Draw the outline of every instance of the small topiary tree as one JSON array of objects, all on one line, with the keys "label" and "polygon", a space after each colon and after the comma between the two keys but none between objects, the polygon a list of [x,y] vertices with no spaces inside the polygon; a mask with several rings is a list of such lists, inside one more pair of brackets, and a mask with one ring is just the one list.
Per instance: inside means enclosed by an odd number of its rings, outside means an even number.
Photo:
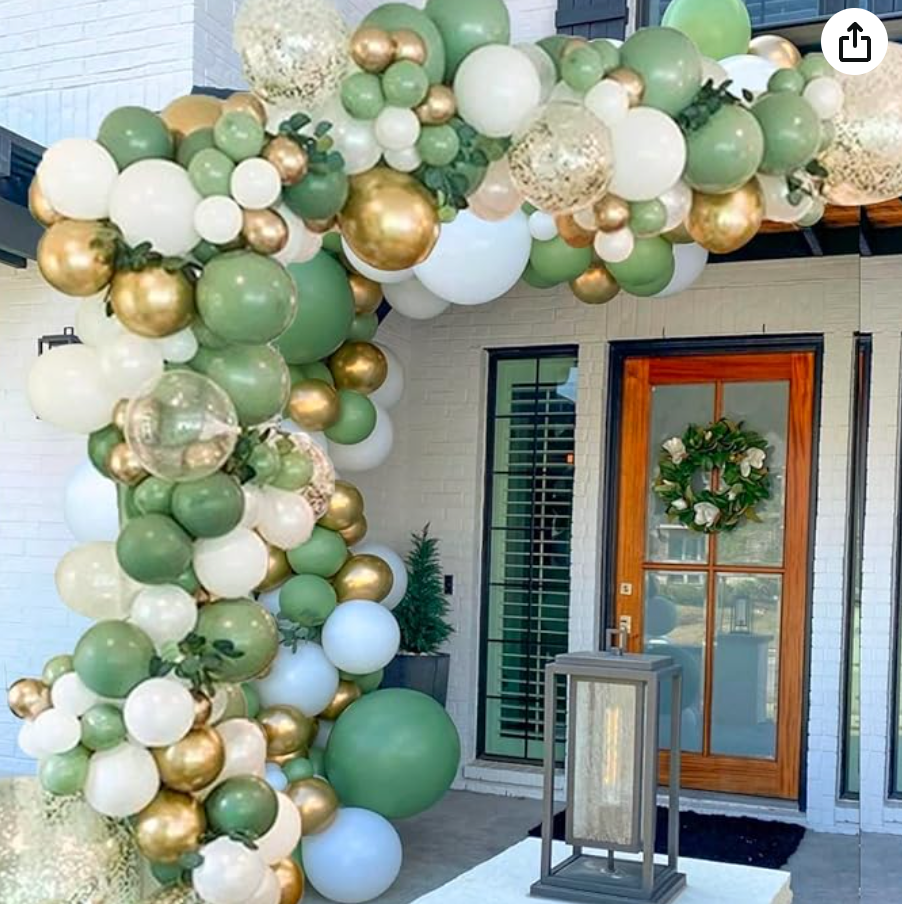
[{"label": "small topiary tree", "polygon": [[404,598],[394,611],[401,630],[401,651],[414,654],[435,654],[454,630],[447,620],[449,603],[444,593],[442,572],[439,555],[439,542],[437,538],[429,535],[428,523],[421,531],[412,533],[412,546],[406,558],[408,574],[408,587]]}]

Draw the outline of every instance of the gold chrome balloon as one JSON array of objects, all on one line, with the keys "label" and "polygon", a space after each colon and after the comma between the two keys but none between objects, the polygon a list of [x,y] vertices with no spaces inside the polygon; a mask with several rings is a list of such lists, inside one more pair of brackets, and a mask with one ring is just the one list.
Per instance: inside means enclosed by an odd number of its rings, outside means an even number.
[{"label": "gold chrome balloon", "polygon": [[278,705],[262,709],[255,719],[261,726],[266,736],[268,758],[306,756],[317,732],[317,724],[316,720],[306,716],[297,709],[289,705]]},{"label": "gold chrome balloon", "polygon": [[267,574],[263,581],[254,589],[258,593],[264,593],[275,589],[283,585],[293,574],[285,550],[271,544],[267,544],[268,550],[268,559]]},{"label": "gold chrome balloon", "polygon": [[595,238],[595,232],[582,228],[575,220],[573,214],[562,214],[555,217],[555,222],[560,236],[567,245],[576,248],[587,248],[593,245]]},{"label": "gold chrome balloon", "polygon": [[615,232],[625,227],[629,223],[630,212],[629,203],[616,195],[608,194],[594,205],[595,220],[598,229],[605,232]]},{"label": "gold chrome balloon", "polygon": [[161,117],[177,139],[181,140],[199,129],[212,128],[216,123],[223,111],[223,103],[220,99],[206,95],[188,95],[177,98],[168,104],[161,113]]},{"label": "gold chrome balloon", "polygon": [[358,489],[347,481],[337,480],[335,484],[335,490],[330,500],[327,512],[319,520],[320,525],[332,530],[339,531],[348,528],[362,517],[364,512],[364,503],[362,495]]},{"label": "gold chrome balloon", "polygon": [[306,150],[299,145],[296,141],[288,136],[280,135],[272,139],[263,150],[262,156],[278,170],[283,185],[294,185],[301,181],[307,174],[309,166],[309,160]]},{"label": "gold chrome balloon", "polygon": [[394,61],[406,60],[415,63],[421,66],[425,64],[428,54],[427,46],[421,36],[416,32],[410,29],[401,29],[390,32],[394,43]]},{"label": "gold chrome balloon", "polygon": [[160,791],[154,800],[136,817],[135,828],[136,843],[143,854],[153,862],[171,864],[177,862],[184,854],[191,853],[199,849],[206,826],[205,812],[202,804],[190,795],[165,789]]},{"label": "gold chrome balloon", "polygon": [[281,895],[278,904],[300,904],[303,898],[305,890],[305,880],[303,872],[298,863],[293,858],[287,857],[271,865],[271,869],[275,872],[280,888]]},{"label": "gold chrome balloon", "polygon": [[33,218],[43,226],[49,227],[64,219],[62,215],[55,211],[47,200],[40,186],[39,180],[36,175],[30,183],[28,197],[28,207]]},{"label": "gold chrome balloon", "polygon": [[377,391],[384,383],[388,374],[388,364],[386,356],[380,348],[370,342],[346,342],[329,358],[329,367],[335,380],[336,388],[355,391],[367,395]]},{"label": "gold chrome balloon", "polygon": [[352,36],[350,46],[351,56],[358,66],[370,73],[380,73],[386,69],[394,59],[395,51],[395,43],[390,33],[380,28],[366,26],[357,29]]},{"label": "gold chrome balloon", "polygon": [[365,515],[361,514],[360,518],[348,527],[338,531],[338,532],[348,546],[353,546],[362,541],[366,537],[368,530],[368,524]]},{"label": "gold chrome balloon", "polygon": [[24,678],[13,683],[8,690],[8,706],[12,713],[20,719],[33,719],[41,713],[52,707],[50,688],[38,679]]},{"label": "gold chrome balloon", "polygon": [[351,247],[363,261],[379,269],[393,271],[406,269],[422,262],[428,257],[438,239],[440,227],[433,196],[412,176],[379,165],[371,170],[352,177],[349,198],[340,215],[339,221],[343,235]]},{"label": "gold chrome balloon", "polygon": [[299,426],[307,431],[316,432],[323,431],[337,422],[340,412],[339,398],[335,389],[323,380],[313,379],[303,379],[292,386],[287,408],[289,417]]},{"label": "gold chrome balloon", "polygon": [[431,86],[424,101],[414,110],[422,125],[440,125],[449,122],[457,112],[457,105],[455,95],[450,87],[440,84],[436,84]]},{"label": "gold chrome balloon", "polygon": [[222,101],[222,112],[242,112],[250,114],[263,126],[267,125],[268,118],[266,108],[262,101],[250,92],[237,92],[229,97]]},{"label": "gold chrome balloon", "polygon": [[686,223],[687,229],[697,243],[716,254],[728,254],[744,246],[758,233],[764,216],[764,199],[757,181],[753,179],[740,189],[731,193],[715,195],[694,192],[692,207]]},{"label": "gold chrome balloon", "polygon": [[130,399],[122,398],[114,405],[111,417],[111,422],[119,431],[124,433],[126,428],[126,417]]},{"label": "gold chrome balloon", "polygon": [[132,488],[145,479],[148,475],[137,455],[127,442],[121,442],[112,448],[107,458],[106,465],[107,473],[116,481]]},{"label": "gold chrome balloon", "polygon": [[320,718],[325,720],[332,721],[337,720],[342,713],[362,696],[362,692],[359,686],[355,682],[342,680],[333,699],[325,710],[320,714]]},{"label": "gold chrome balloon", "polygon": [[117,317],[128,330],[148,338],[161,338],[180,331],[191,323],[195,315],[194,287],[182,271],[170,272],[161,267],[151,267],[138,271],[119,271],[111,281],[110,302]]},{"label": "gold chrome balloon", "polygon": [[117,233],[113,229],[95,221],[61,220],[48,228],[40,239],[37,252],[37,262],[44,279],[52,286],[67,295],[84,297],[96,294],[109,284],[113,276]]},{"label": "gold chrome balloon", "polygon": [[269,209],[255,210],[244,209],[242,213],[242,229],[241,234],[247,245],[252,251],[264,255],[275,255],[285,248],[289,240],[289,228],[285,220],[278,212]]},{"label": "gold chrome balloon", "polygon": [[304,224],[311,233],[323,235],[333,230],[336,226],[337,222],[337,218],[335,216],[322,219],[304,219]]},{"label": "gold chrome balloon", "polygon": [[604,304],[616,297],[620,290],[619,285],[603,264],[594,263],[586,271],[570,283],[571,289],[578,299],[586,304],[597,305]]},{"label": "gold chrome balloon", "polygon": [[643,99],[645,87],[644,82],[641,75],[634,70],[624,67],[620,67],[608,73],[606,77],[617,82],[626,90],[629,104],[631,108],[639,105]]},{"label": "gold chrome balloon", "polygon": [[315,777],[292,782],[284,792],[298,809],[301,815],[303,836],[308,837],[324,830],[331,824],[337,814],[339,803],[336,793],[330,784],[322,778]]},{"label": "gold chrome balloon", "polygon": [[212,713],[212,701],[209,696],[199,691],[193,691],[192,696],[194,700],[194,715],[193,728],[200,728],[206,725],[210,720]]},{"label": "gold chrome balloon", "polygon": [[221,737],[213,728],[207,727],[195,728],[176,744],[152,750],[163,784],[174,790],[191,793],[198,792],[212,783],[222,770],[225,762],[225,749]]},{"label": "gold chrome balloon", "polygon": [[762,35],[752,38],[747,53],[767,60],[779,68],[793,69],[801,62],[802,56],[796,46],[790,41],[778,35]]},{"label": "gold chrome balloon", "polygon": [[348,278],[354,298],[355,310],[358,315],[374,313],[381,304],[383,297],[382,287],[379,283],[357,273],[349,273]]},{"label": "gold chrome balloon", "polygon": [[377,556],[368,554],[357,554],[350,557],[331,581],[340,603],[352,600],[366,600],[381,602],[391,591],[394,579],[390,566],[382,559]]}]

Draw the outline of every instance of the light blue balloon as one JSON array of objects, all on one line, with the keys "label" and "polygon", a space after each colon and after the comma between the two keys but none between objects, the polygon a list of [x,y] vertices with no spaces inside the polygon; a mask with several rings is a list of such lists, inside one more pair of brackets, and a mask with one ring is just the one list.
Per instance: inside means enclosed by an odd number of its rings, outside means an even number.
[{"label": "light blue balloon", "polygon": [[281,767],[272,763],[266,764],[265,779],[275,792],[283,792],[288,786],[288,780]]}]

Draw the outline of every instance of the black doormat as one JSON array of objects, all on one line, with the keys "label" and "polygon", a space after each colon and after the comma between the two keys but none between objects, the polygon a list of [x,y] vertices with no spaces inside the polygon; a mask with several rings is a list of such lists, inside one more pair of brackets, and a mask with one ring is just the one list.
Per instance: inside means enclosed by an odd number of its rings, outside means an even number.
[{"label": "black doormat", "polygon": [[[796,851],[806,831],[802,826],[752,818],[682,812],[680,816],[680,855],[688,858],[774,869],[782,867]],[[666,849],[667,829],[667,808],[659,807],[657,813],[656,851],[662,852]],[[565,811],[556,814],[554,824],[554,839],[562,841],[565,835]],[[530,837],[541,837],[541,824],[530,830]]]}]

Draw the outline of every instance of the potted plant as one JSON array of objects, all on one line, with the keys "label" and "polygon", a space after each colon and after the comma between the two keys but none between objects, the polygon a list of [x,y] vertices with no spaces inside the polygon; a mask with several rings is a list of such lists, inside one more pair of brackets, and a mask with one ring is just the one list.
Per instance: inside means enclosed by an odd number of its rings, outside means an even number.
[{"label": "potted plant", "polygon": [[412,545],[406,559],[409,578],[407,591],[402,601],[394,610],[401,632],[401,651],[385,670],[382,687],[404,687],[425,693],[445,705],[447,697],[450,658],[448,654],[439,652],[441,646],[454,630],[446,620],[449,606],[444,590],[437,538],[429,535],[429,524],[420,531],[412,534]]}]

